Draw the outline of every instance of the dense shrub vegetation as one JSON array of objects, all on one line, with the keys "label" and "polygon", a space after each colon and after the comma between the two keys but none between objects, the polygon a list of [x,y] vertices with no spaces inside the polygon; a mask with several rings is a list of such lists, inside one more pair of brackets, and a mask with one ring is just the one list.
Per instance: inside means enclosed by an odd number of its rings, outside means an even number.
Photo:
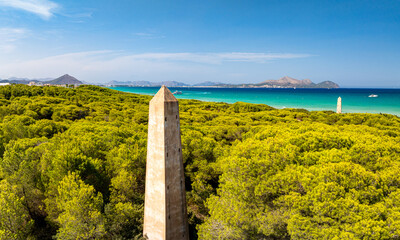
[{"label": "dense shrub vegetation", "polygon": [[[311,112],[300,109],[277,110],[265,105],[212,103],[180,99],[180,110],[189,220],[192,238],[209,239],[400,239],[400,118],[384,114],[336,114],[332,112]],[[51,87],[33,87],[14,85],[0,87],[0,239],[140,239],[142,230],[148,110],[148,103],[151,97],[118,92],[94,86],[82,86],[75,89]]]}]

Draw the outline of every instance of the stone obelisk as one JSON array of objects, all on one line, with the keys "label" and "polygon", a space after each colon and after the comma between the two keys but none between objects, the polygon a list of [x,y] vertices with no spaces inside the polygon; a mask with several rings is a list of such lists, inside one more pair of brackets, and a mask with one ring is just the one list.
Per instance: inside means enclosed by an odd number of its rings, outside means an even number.
[{"label": "stone obelisk", "polygon": [[336,111],[339,115],[342,111],[342,102],[341,97],[338,97],[337,104],[337,111]]},{"label": "stone obelisk", "polygon": [[185,194],[185,187],[183,163],[181,144],[179,112],[178,102],[168,88],[163,85],[150,102],[149,111],[148,138],[146,172],[144,223],[144,228],[143,233],[144,237],[150,240],[188,240],[189,236]]}]

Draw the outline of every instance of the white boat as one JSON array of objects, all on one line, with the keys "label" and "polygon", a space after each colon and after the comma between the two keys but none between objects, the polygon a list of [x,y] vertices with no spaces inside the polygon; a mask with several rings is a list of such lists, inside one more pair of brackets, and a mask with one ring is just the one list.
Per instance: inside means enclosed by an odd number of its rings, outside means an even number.
[{"label": "white boat", "polygon": [[372,98],[378,97],[378,95],[372,94],[367,97],[372,97],[370,98],[374,97]]},{"label": "white boat", "polygon": [[174,91],[173,94],[175,95],[179,95],[183,93],[180,91]]}]

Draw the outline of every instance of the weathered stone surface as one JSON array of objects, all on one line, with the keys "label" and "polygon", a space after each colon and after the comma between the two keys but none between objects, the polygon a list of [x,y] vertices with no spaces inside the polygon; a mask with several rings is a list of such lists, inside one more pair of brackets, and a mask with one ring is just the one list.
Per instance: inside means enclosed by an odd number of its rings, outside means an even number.
[{"label": "weathered stone surface", "polygon": [[337,113],[339,113],[339,115],[342,111],[342,102],[341,97],[338,97],[337,104]]},{"label": "weathered stone surface", "polygon": [[181,144],[178,101],[166,87],[162,86],[158,92],[150,102],[149,111],[148,137],[147,154],[145,200],[144,223],[144,236],[151,240],[189,240],[185,194],[184,175]]}]

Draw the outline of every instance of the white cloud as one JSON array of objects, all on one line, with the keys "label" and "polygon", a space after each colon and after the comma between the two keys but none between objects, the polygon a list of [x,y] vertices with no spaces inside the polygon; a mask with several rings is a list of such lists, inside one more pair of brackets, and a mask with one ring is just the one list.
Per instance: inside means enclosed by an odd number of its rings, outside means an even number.
[{"label": "white cloud", "polygon": [[140,32],[136,32],[138,33],[133,33],[134,36],[141,39],[158,39],[165,38],[165,36],[156,34],[154,33]]},{"label": "white cloud", "polygon": [[280,53],[248,53],[234,52],[232,53],[224,53],[218,54],[218,57],[227,61],[236,61],[257,62],[264,62],[272,60],[281,59],[303,58],[313,56],[309,54],[302,54]]},{"label": "white cloud", "polygon": [[268,53],[244,53],[240,52],[222,53],[191,53],[186,52],[182,53],[149,53],[130,55],[126,57],[137,60],[167,61],[183,61],[199,63],[214,64],[219,64],[225,61],[253,62],[261,63],[273,60],[280,59],[285,59],[300,58],[309,57],[312,55],[306,54],[290,54]]},{"label": "white cloud", "polygon": [[20,28],[0,28],[0,41],[5,42],[13,42],[19,39],[25,35],[28,31],[26,29]]},{"label": "white cloud", "polygon": [[15,45],[9,44],[0,44],[0,53],[10,53],[14,51],[16,47]]},{"label": "white cloud", "polygon": [[0,28],[0,52],[7,53],[9,53],[13,51],[16,47],[16,42],[21,39],[25,37],[29,31],[25,29],[21,28]]},{"label": "white cloud", "polygon": [[54,2],[46,0],[0,0],[0,6],[5,6],[14,8],[30,12],[38,15],[45,19],[49,19],[53,16],[54,10],[58,8],[58,4]]},{"label": "white cloud", "polygon": [[[298,58],[302,58],[312,56],[307,54],[287,54],[265,53],[191,53],[187,52],[179,53],[157,53],[125,54],[115,51],[91,51],[89,52],[82,52],[65,54],[27,61],[4,64],[0,64],[0,76],[4,78],[14,76],[43,77],[56,77],[66,73],[73,75],[80,79],[91,82],[105,82],[116,79],[121,80],[144,80],[157,81],[161,80],[194,81],[205,79],[209,80],[218,76],[229,78],[232,69],[222,69],[232,62],[264,63],[272,60]],[[242,73],[235,77],[242,79],[247,75]]]}]

